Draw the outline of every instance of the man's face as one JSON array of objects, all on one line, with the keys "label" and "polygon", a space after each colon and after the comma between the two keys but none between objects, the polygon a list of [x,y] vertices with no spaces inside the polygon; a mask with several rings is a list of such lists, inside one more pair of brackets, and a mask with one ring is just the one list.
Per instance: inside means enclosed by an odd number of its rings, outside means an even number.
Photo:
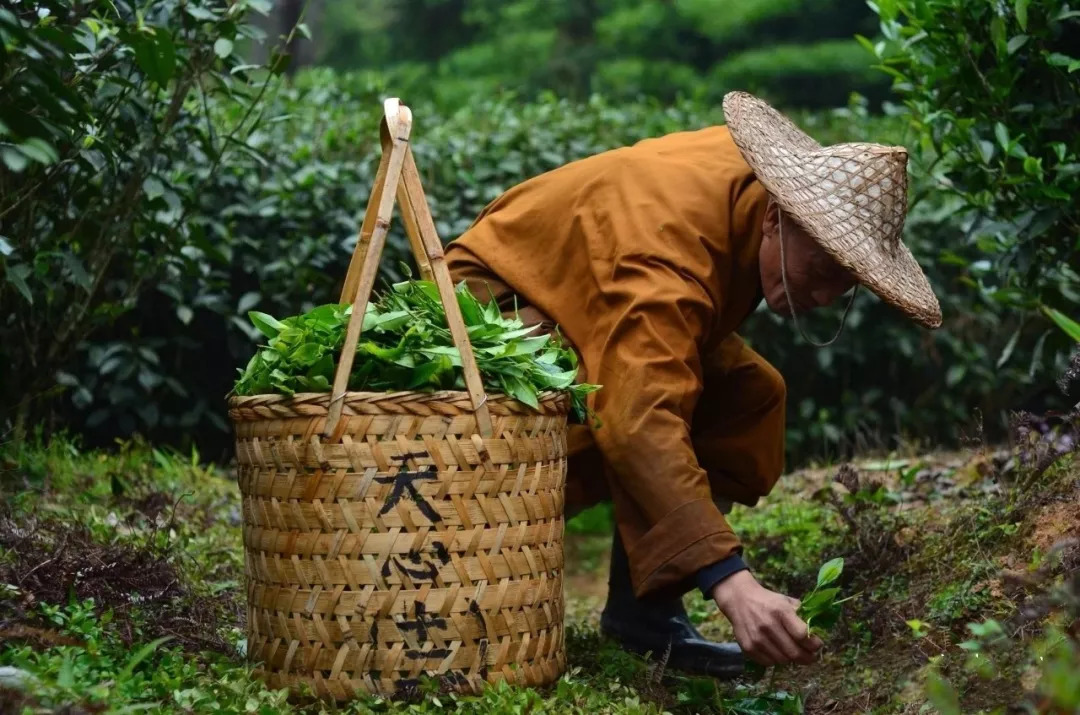
[{"label": "man's face", "polygon": [[[855,278],[823,249],[790,217],[785,216],[783,228],[784,248],[788,289],[797,314],[828,305],[852,288],[856,283]],[[763,224],[763,235],[759,255],[759,268],[765,300],[771,310],[781,315],[790,315],[791,311],[784,288],[781,270],[780,235],[779,227],[780,207],[770,198]]]}]

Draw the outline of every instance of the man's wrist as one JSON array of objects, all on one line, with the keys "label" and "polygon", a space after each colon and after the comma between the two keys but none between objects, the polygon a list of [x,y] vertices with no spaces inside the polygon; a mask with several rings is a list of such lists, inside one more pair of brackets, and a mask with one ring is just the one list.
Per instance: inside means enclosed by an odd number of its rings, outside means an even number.
[{"label": "man's wrist", "polygon": [[726,613],[731,604],[749,589],[759,585],[749,570],[743,570],[735,573],[715,585],[710,595],[721,610]]}]

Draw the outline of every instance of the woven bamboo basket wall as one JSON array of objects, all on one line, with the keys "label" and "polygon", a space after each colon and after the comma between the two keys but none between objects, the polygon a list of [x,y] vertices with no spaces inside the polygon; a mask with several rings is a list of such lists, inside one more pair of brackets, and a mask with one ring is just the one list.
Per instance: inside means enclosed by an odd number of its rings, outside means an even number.
[{"label": "woven bamboo basket wall", "polygon": [[468,392],[346,393],[345,389],[363,321],[351,320],[332,393],[231,397],[228,410],[235,429],[239,487],[242,493],[248,605],[248,653],[267,684],[342,699],[365,693],[392,695],[411,689],[422,675],[437,677],[454,690],[472,692],[499,680],[538,686],[555,681],[565,669],[563,586],[563,503],[569,398],[559,393],[542,396],[539,411],[502,395],[485,396],[407,140],[412,120],[407,108],[390,99],[383,124],[383,159],[343,292],[343,302],[353,302],[353,317],[365,314],[396,191],[407,231],[422,273],[437,283],[462,360]]}]

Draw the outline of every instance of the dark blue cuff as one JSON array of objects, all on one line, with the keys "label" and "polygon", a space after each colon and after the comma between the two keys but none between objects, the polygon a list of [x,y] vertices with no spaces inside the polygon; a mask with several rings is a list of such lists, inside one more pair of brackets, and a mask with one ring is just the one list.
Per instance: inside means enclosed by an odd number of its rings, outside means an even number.
[{"label": "dark blue cuff", "polygon": [[696,576],[697,585],[706,599],[711,598],[712,591],[718,583],[735,573],[749,568],[739,554],[734,554],[726,559],[699,570]]}]

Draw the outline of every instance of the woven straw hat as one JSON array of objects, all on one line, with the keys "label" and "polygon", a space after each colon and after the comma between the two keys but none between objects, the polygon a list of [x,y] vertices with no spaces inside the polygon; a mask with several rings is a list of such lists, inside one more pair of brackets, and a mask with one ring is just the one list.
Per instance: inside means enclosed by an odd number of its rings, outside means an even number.
[{"label": "woven straw hat", "polygon": [[926,276],[901,238],[907,209],[907,152],[905,148],[866,143],[848,143],[823,147],[764,101],[744,92],[730,92],[723,99],[723,110],[733,139],[757,177],[787,215],[795,220],[830,254],[872,292],[925,327],[938,328],[942,322],[940,306]]}]

